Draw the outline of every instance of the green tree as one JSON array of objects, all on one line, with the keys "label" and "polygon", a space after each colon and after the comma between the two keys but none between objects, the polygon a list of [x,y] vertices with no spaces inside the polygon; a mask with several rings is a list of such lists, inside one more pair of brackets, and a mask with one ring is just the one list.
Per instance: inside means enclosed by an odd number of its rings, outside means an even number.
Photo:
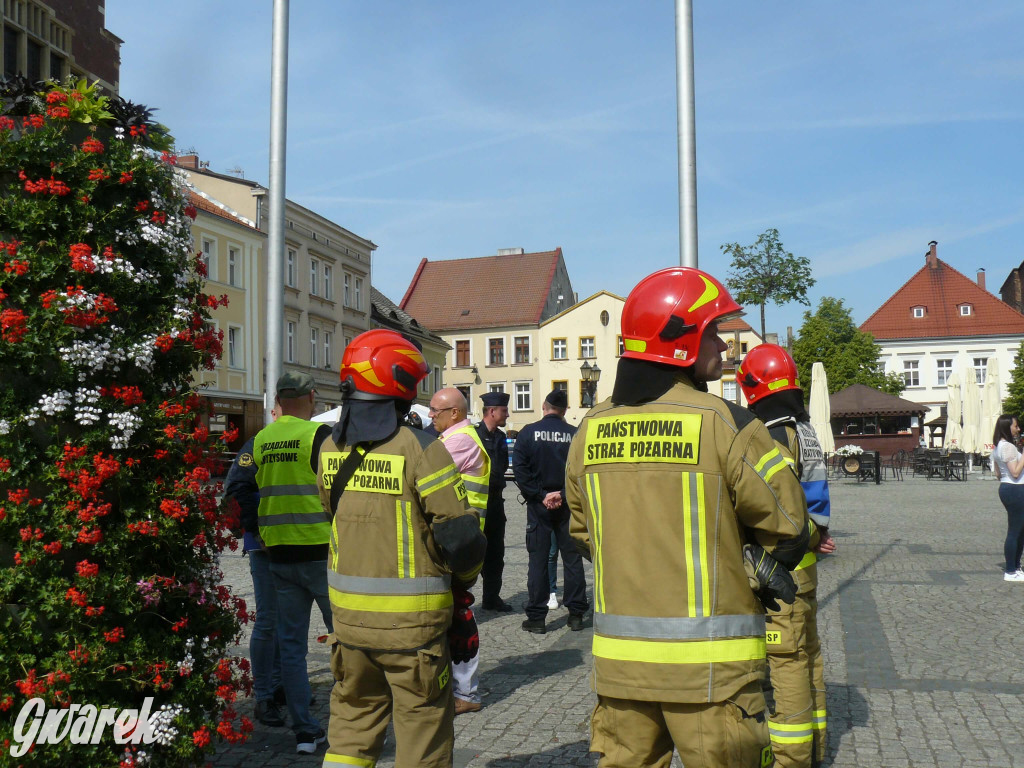
[{"label": "green tree", "polygon": [[810,306],[805,292],[816,283],[811,274],[810,263],[807,257],[797,257],[783,248],[777,229],[771,228],[760,235],[755,243],[745,247],[735,243],[728,243],[721,246],[721,250],[732,258],[730,272],[726,283],[740,304],[755,304],[760,306],[761,338],[765,337],[765,306],[768,302],[781,305],[794,301]]},{"label": "green tree", "polygon": [[1014,367],[1011,372],[1011,379],[1007,387],[1008,397],[1003,401],[1002,412],[1020,416],[1024,415],[1024,341],[1016,352]]},{"label": "green tree", "polygon": [[793,346],[792,354],[798,366],[801,381],[805,384],[805,393],[809,393],[812,364],[817,361],[822,362],[827,373],[830,393],[836,392],[854,383],[860,383],[897,396],[903,392],[905,385],[902,376],[896,373],[886,373],[879,361],[880,350],[872,335],[858,330],[852,318],[851,310],[846,307],[841,299],[823,297],[814,313],[805,310],[798,337]]}]

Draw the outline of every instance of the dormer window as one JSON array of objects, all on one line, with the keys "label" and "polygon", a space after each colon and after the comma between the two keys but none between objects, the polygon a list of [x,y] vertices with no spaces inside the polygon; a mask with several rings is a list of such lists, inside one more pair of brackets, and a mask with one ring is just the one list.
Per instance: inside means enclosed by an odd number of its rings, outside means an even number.
[{"label": "dormer window", "polygon": [[926,315],[925,307],[921,306],[913,306],[912,309],[912,316],[915,318],[922,318]]},{"label": "dormer window", "polygon": [[971,304],[959,304],[960,315],[965,317],[973,314],[973,308]]}]

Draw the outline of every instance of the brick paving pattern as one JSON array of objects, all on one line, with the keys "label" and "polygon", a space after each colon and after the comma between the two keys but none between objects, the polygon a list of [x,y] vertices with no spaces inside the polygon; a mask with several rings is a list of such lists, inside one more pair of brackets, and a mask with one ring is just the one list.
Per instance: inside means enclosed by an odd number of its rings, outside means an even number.
[{"label": "brick paving pattern", "polygon": [[[825,765],[846,768],[873,766],[880,768],[1013,768],[1024,765],[1024,627],[1024,583],[1004,583],[1001,559],[1006,520],[993,478],[973,473],[965,483],[913,478],[876,485],[845,480],[832,481],[834,534],[840,549],[819,566],[819,617],[828,692],[830,746]],[[529,766],[597,766],[596,756],[589,754],[589,717],[596,699],[589,686],[591,631],[569,632],[564,608],[549,612],[549,632],[541,637],[520,630],[523,613],[501,614],[478,611],[481,636],[481,688],[484,710],[456,718],[455,766],[470,768],[525,768]],[[258,725],[249,743],[219,750],[213,764],[226,768],[320,765],[323,755],[297,756],[291,730]],[[526,595],[525,509],[512,485],[505,492],[508,525],[504,597],[520,610]],[[324,631],[316,618],[311,628],[310,672],[317,698],[316,711],[326,727],[331,680],[326,647],[314,641]],[[252,598],[247,561],[232,553],[222,563],[226,578],[247,600]],[[393,741],[390,737],[379,768],[394,768]],[[252,700],[241,703],[241,710],[251,716]],[[592,588],[592,569],[587,564],[587,581]]]}]

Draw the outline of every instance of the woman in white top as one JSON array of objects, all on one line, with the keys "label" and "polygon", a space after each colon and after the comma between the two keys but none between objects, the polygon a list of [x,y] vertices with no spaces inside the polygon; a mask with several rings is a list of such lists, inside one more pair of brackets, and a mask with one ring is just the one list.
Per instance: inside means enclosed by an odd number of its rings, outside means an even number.
[{"label": "woman in white top", "polygon": [[1008,528],[1004,546],[1005,566],[1004,581],[1024,582],[1024,573],[1021,569],[1021,560],[1024,549],[1024,456],[1015,446],[1015,442],[1021,432],[1016,416],[1003,414],[997,420],[993,438],[994,448],[993,454],[995,475],[1000,479],[999,496],[1007,512]]}]

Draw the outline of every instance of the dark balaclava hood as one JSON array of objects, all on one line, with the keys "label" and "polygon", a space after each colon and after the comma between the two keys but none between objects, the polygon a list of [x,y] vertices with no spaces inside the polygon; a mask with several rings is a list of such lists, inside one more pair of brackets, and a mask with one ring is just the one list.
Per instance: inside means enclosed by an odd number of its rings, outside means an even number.
[{"label": "dark balaclava hood", "polygon": [[623,357],[618,360],[616,378],[611,400],[616,405],[638,405],[652,401],[664,394],[678,381],[683,378],[690,380],[696,389],[707,392],[707,383],[694,381],[690,367],[685,368],[669,364]]},{"label": "dark balaclava hood", "polygon": [[809,421],[810,417],[805,408],[803,391],[799,389],[790,389],[769,395],[749,406],[750,410],[760,419],[766,423],[773,421],[780,418],[791,417],[798,421]]},{"label": "dark balaclava hood", "polygon": [[393,399],[379,400],[363,400],[347,399],[343,400],[341,415],[332,432],[332,438],[337,445],[353,445],[382,442],[395,434],[411,407],[411,402]]}]

